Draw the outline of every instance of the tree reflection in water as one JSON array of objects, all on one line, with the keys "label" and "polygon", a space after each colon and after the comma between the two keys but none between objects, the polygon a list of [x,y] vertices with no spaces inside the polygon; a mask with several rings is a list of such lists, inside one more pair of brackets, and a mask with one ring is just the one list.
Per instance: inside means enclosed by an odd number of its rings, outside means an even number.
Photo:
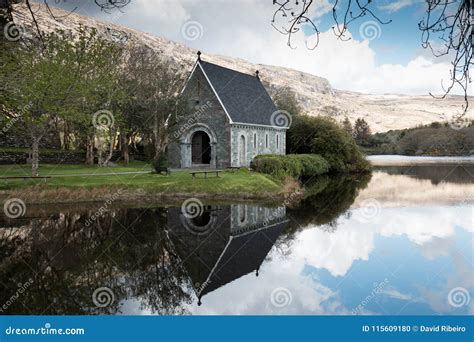
[{"label": "tree reflection in water", "polygon": [[[140,311],[155,314],[187,314],[186,306],[197,300],[204,303],[206,294],[249,273],[258,274],[259,267],[265,260],[270,250],[275,247],[284,254],[288,252],[295,232],[310,224],[330,224],[351,206],[360,188],[366,186],[369,178],[342,177],[319,179],[308,187],[306,198],[296,207],[289,209],[264,207],[246,204],[205,206],[200,216],[191,219],[184,217],[179,208],[155,208],[147,209],[125,208],[111,209],[95,220],[90,220],[97,208],[73,208],[51,213],[39,208],[29,208],[28,217],[15,220],[0,220],[0,303],[8,303],[0,314],[116,314],[123,312],[123,306],[131,302],[138,302]],[[111,288],[115,301],[103,308],[97,307],[92,300],[93,291],[102,287]],[[24,284],[30,284],[22,293],[18,293]]]}]

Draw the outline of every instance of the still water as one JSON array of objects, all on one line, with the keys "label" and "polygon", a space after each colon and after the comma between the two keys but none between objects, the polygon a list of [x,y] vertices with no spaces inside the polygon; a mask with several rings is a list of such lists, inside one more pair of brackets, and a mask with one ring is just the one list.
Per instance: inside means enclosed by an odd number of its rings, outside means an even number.
[{"label": "still water", "polygon": [[388,166],[378,168],[369,176],[320,178],[307,184],[306,197],[301,203],[287,207],[241,204],[209,204],[186,211],[179,207],[147,207],[133,206],[108,208],[102,216],[95,215],[103,204],[76,205],[72,207],[29,207],[25,216],[18,219],[0,218],[0,305],[0,314],[257,314],[385,314],[389,315],[432,314],[474,314],[473,240],[474,212],[474,165],[454,163],[424,166],[420,165]]}]

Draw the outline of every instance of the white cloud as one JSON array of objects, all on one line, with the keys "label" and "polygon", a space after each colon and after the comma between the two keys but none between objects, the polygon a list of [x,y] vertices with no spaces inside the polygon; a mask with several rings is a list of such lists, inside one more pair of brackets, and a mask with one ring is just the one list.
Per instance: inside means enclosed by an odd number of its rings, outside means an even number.
[{"label": "white cloud", "polygon": [[[209,315],[224,314],[350,314],[352,308],[345,306],[337,289],[326,286],[318,279],[312,277],[304,270],[308,266],[326,270],[334,277],[350,277],[349,270],[357,260],[367,261],[375,247],[377,236],[390,237],[406,236],[421,252],[434,241],[441,239],[447,241],[448,253],[440,253],[449,255],[456,267],[452,273],[446,273],[446,289],[433,289],[423,280],[417,281],[412,293],[401,292],[398,288],[398,281],[394,279],[395,283],[384,289],[379,293],[390,298],[404,301],[426,303],[437,312],[448,312],[449,308],[440,304],[445,296],[445,292],[456,285],[472,288],[472,280],[465,261],[453,248],[454,226],[467,227],[470,222],[470,212],[467,207],[461,207],[445,212],[435,205],[405,211],[400,208],[382,208],[378,220],[362,223],[349,217],[341,218],[338,222],[338,229],[333,232],[324,231],[316,227],[299,232],[293,244],[290,255],[281,258],[275,249],[270,253],[271,257],[263,264],[258,279],[253,272],[204,296],[202,307],[197,307],[194,302],[186,307],[191,313]],[[291,293],[291,304],[281,308],[272,305],[271,295],[276,288],[285,288]],[[366,314],[371,312],[362,311]]]},{"label": "white cloud", "polygon": [[397,0],[399,1],[395,1],[388,3],[389,4],[379,6],[380,9],[390,12],[396,12],[402,9],[403,8],[411,6],[417,1],[415,0]]},{"label": "white cloud", "polygon": [[[405,65],[395,64],[378,65],[375,51],[369,46],[369,42],[352,39],[344,42],[336,38],[331,30],[321,33],[319,46],[314,50],[305,49],[303,34],[294,35],[294,44],[298,48],[290,49],[286,44],[287,36],[281,35],[271,25],[271,19],[275,8],[270,2],[243,0],[230,2],[221,0],[203,3],[195,0],[165,1],[157,3],[141,0],[127,7],[126,14],[119,19],[122,24],[151,32],[199,49],[204,52],[237,57],[256,63],[284,66],[327,78],[335,88],[368,93],[392,93],[413,94],[442,93],[441,80],[449,81],[450,64],[446,61],[431,61],[420,54]],[[204,32],[201,38],[194,41],[188,41],[181,35],[181,27],[187,19],[197,21],[202,25]],[[327,1],[320,1],[314,8],[316,17],[330,10]],[[380,39],[384,39],[383,31]]]}]

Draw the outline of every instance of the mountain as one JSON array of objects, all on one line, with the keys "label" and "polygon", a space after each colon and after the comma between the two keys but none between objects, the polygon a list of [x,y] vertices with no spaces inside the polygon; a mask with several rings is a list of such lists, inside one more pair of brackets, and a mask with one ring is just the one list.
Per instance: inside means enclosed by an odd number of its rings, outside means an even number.
[{"label": "mountain", "polygon": [[[280,87],[289,87],[296,93],[297,97],[305,111],[311,115],[321,115],[330,116],[341,122],[346,115],[353,123],[359,116],[364,118],[368,121],[373,132],[379,132],[394,129],[407,128],[436,121],[447,121],[460,112],[464,99],[460,96],[448,96],[445,100],[436,99],[428,95],[422,96],[416,96],[392,94],[376,95],[359,93],[334,89],[327,79],[310,74],[288,68],[267,65],[253,64],[241,59],[224,56],[209,54],[203,51],[202,58],[210,62],[247,73],[253,74],[256,70],[260,70],[260,76],[265,85],[270,92]],[[41,30],[50,31],[57,28],[64,29],[74,29],[81,25],[93,27],[110,38],[123,41],[145,44],[158,52],[164,57],[177,63],[190,70],[196,59],[197,50],[189,48],[184,45],[153,35],[73,13],[69,14],[60,9],[52,8],[56,21],[51,15],[43,4],[36,3],[33,8],[37,22]],[[14,9],[14,19],[16,24],[23,28],[26,33],[34,28],[29,11],[24,5],[16,5]],[[474,114],[471,110],[469,117],[474,119]]]}]

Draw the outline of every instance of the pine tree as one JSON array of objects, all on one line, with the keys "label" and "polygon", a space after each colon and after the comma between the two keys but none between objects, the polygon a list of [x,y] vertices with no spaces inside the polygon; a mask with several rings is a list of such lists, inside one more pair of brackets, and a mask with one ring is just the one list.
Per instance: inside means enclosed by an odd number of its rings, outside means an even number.
[{"label": "pine tree", "polygon": [[363,118],[359,118],[355,121],[354,128],[354,137],[358,145],[366,145],[369,143],[371,135],[371,131],[368,123]]}]

